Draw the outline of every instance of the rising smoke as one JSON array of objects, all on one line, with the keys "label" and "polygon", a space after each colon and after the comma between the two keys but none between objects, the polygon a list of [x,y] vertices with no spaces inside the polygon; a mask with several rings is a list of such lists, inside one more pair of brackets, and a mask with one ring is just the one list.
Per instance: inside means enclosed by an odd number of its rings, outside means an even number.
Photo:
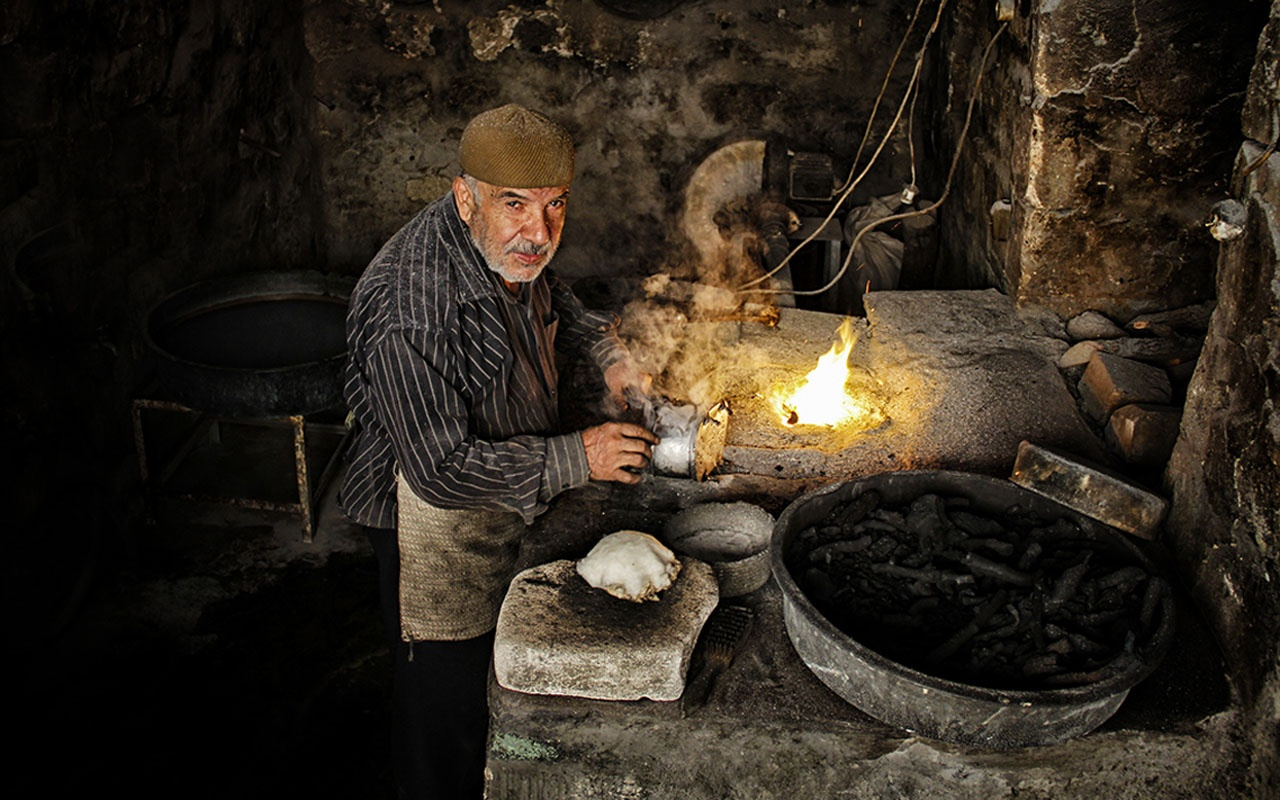
[{"label": "rising smoke", "polygon": [[689,253],[643,281],[641,294],[622,309],[620,334],[641,366],[654,377],[652,394],[677,402],[690,402],[704,410],[730,395],[755,389],[741,386],[744,375],[755,375],[765,360],[760,349],[740,341],[741,325],[776,324],[778,310],[771,294],[739,292],[740,286],[763,275],[761,238],[758,228],[758,216],[747,209],[745,213],[716,215],[721,241],[716,247]]}]

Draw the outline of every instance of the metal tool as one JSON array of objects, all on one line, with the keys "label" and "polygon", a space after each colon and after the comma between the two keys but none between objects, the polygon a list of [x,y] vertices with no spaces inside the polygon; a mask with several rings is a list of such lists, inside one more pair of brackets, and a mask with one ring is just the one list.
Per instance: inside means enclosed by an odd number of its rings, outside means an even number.
[{"label": "metal tool", "polygon": [[737,604],[719,605],[712,614],[703,629],[701,638],[702,654],[701,668],[695,677],[687,686],[683,698],[683,707],[686,711],[704,706],[709,698],[719,675],[728,668],[749,631],[754,617],[754,611],[746,606]]}]

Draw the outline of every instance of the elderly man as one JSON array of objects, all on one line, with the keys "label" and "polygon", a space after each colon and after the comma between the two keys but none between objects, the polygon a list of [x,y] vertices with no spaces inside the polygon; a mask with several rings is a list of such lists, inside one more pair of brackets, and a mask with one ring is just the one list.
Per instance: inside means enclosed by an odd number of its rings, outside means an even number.
[{"label": "elderly man", "polygon": [[588,312],[547,267],[561,239],[574,164],[573,143],[564,128],[537,112],[509,104],[476,116],[464,130],[458,150],[463,174],[453,180],[452,191],[429,205],[390,239],[367,267],[352,296],[348,321],[349,362],[345,394],[358,428],[340,498],[342,510],[367,529],[379,563],[383,611],[394,655],[394,761],[401,796],[480,797],[487,726],[487,678],[497,612],[513,571],[522,532],[558,493],[592,480],[637,483],[658,439],[641,426],[612,422],[567,434],[559,428],[556,349],[580,348],[595,360],[615,401],[645,381],[613,332],[613,318]]}]

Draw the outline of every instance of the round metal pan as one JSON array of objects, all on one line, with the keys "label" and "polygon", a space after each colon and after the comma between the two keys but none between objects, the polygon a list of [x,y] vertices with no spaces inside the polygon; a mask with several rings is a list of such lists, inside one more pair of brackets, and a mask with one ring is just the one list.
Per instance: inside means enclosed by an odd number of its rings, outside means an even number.
[{"label": "round metal pan", "polygon": [[1140,657],[1132,667],[1087,685],[1039,690],[1004,690],[971,685],[939,677],[890,659],[852,638],[824,616],[797,585],[784,559],[791,541],[806,528],[825,519],[839,505],[864,492],[875,490],[886,504],[904,504],[925,493],[968,497],[974,510],[999,512],[1016,505],[1050,521],[1065,517],[1112,552],[1120,552],[1155,575],[1160,574],[1149,559],[1121,533],[1010,482],[982,475],[943,471],[903,471],[874,475],[860,480],[818,488],[788,505],[775,525],[770,549],[774,576],[782,591],[785,626],[794,648],[815,675],[846,701],[881,721],[929,738],[998,749],[1057,743],[1089,732],[1113,715],[1133,687],[1156,667],[1172,642],[1174,607],[1171,593],[1165,592],[1150,641],[1138,642]]}]

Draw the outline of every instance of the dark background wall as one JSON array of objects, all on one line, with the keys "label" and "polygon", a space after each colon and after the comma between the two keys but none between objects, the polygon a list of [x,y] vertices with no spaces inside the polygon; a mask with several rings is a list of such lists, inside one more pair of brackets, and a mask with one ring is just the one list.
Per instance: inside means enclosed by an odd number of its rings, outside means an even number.
[{"label": "dark background wall", "polygon": [[[102,549],[111,568],[126,567],[141,505],[128,402],[147,391],[151,366],[143,334],[147,312],[164,295],[197,280],[238,271],[322,266],[320,204],[309,118],[313,111],[310,62],[304,47],[298,2],[95,3],[18,0],[0,5],[0,233],[1,393],[0,411],[13,477],[5,483],[6,508],[14,530],[42,531],[40,538],[71,550]],[[6,564],[23,627],[40,628],[57,602],[80,578],[72,568],[31,576],[28,542]]]}]

